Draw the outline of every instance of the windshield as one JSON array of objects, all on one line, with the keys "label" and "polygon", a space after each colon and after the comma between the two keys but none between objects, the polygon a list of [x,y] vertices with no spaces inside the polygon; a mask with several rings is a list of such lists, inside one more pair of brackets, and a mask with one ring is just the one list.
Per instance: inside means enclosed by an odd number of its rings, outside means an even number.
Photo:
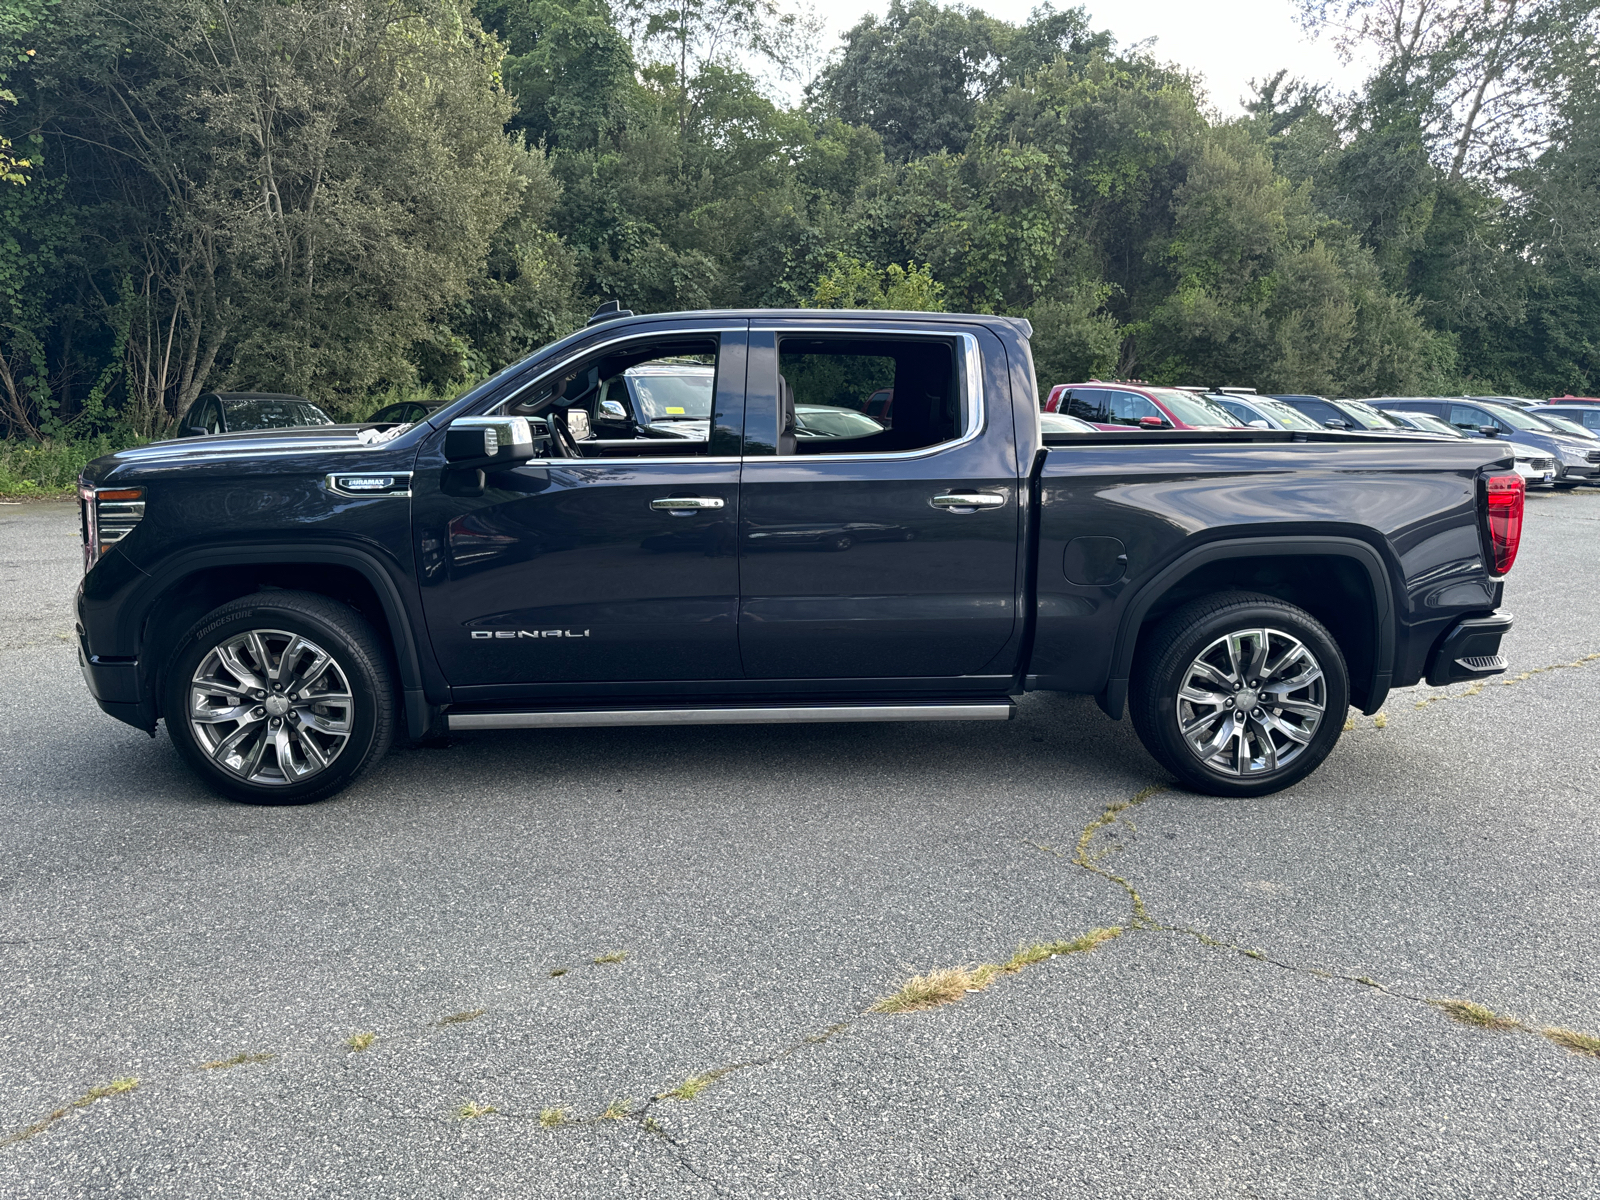
[{"label": "windshield", "polygon": [[230,432],[269,429],[332,425],[333,421],[315,405],[302,401],[253,400],[225,402],[227,427]]},{"label": "windshield", "polygon": [[1519,409],[1498,405],[1488,406],[1495,417],[1516,429],[1535,432],[1547,433],[1550,431],[1538,421],[1524,413]]},{"label": "windshield", "polygon": [[1549,414],[1539,413],[1534,418],[1563,433],[1584,438],[1595,438],[1595,433],[1584,426],[1567,418]]},{"label": "windshield", "polygon": [[1293,406],[1270,397],[1253,396],[1248,399],[1248,406],[1275,418],[1285,429],[1313,430],[1320,431],[1322,426]]},{"label": "windshield", "polygon": [[1414,427],[1426,432],[1444,434],[1458,438],[1462,437],[1461,431],[1457,429],[1441,418],[1431,414],[1413,411],[1406,411],[1404,416]]},{"label": "windshield", "polygon": [[681,374],[640,374],[630,376],[638,401],[641,419],[648,424],[670,421],[705,421],[711,418],[713,397],[713,371],[707,368],[690,368]]},{"label": "windshield", "polygon": [[1243,423],[1216,403],[1176,389],[1152,388],[1146,392],[1162,403],[1180,422],[1191,426],[1236,428]]},{"label": "windshield", "polygon": [[1387,430],[1406,427],[1402,422],[1375,408],[1362,402],[1345,400],[1330,402],[1363,429],[1372,430]]}]

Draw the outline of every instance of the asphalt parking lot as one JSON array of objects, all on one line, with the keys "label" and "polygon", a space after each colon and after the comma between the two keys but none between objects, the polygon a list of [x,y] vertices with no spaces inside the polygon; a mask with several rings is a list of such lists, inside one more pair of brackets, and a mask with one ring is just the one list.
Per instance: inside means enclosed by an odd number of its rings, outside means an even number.
[{"label": "asphalt parking lot", "polygon": [[[9,1196],[825,1196],[1566,1197],[1594,1194],[1600,1173],[1600,1062],[1549,1041],[1546,1026],[1600,1033],[1600,491],[1532,496],[1523,547],[1509,586],[1511,674],[1484,687],[1394,693],[1379,721],[1359,716],[1324,769],[1291,791],[1255,801],[1202,798],[1171,787],[1124,722],[1112,724],[1085,698],[1030,695],[1012,724],[634,729],[459,736],[448,749],[403,749],[347,794],[308,808],[254,809],[213,799],[182,767],[165,733],[153,740],[98,713],[77,673],[69,602],[81,564],[74,506],[0,506],[0,1191]],[[1018,947],[1122,927],[1122,935],[1003,974],[955,1004],[896,1016],[865,1011],[916,971],[1007,961]],[[1522,1023],[1499,1032],[1456,1022],[1433,1001],[1465,998]]]}]

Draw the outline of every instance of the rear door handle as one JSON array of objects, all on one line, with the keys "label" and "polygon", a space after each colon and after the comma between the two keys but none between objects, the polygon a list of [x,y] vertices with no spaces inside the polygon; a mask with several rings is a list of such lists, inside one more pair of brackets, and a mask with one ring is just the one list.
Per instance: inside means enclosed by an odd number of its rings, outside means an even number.
[{"label": "rear door handle", "polygon": [[967,513],[1004,506],[1006,498],[1003,494],[987,493],[944,493],[933,497],[929,503],[934,507],[958,513]]},{"label": "rear door handle", "polygon": [[650,505],[653,510],[669,512],[675,515],[690,515],[695,511],[721,509],[725,507],[725,500],[717,497],[672,497],[652,500]]}]

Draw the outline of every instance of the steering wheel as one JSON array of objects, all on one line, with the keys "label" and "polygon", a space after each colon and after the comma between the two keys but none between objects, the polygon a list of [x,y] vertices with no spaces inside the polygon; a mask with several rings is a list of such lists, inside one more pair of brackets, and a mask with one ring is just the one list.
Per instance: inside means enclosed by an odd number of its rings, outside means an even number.
[{"label": "steering wheel", "polygon": [[554,440],[560,450],[560,456],[580,460],[583,456],[571,434],[566,421],[565,411],[552,410],[549,415],[550,424],[554,434]]}]

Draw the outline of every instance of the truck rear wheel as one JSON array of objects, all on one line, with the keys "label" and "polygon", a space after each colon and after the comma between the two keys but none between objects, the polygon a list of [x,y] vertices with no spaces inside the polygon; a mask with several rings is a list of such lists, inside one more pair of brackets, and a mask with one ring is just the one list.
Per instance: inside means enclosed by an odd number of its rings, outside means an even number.
[{"label": "truck rear wheel", "polygon": [[1163,619],[1137,657],[1130,690],[1131,717],[1142,742],[1159,763],[1196,791],[1222,796],[1256,796],[1279,791],[1312,773],[1331,752],[1341,733],[1350,698],[1344,657],[1326,629],[1306,611],[1271,596],[1231,591],[1196,600]]},{"label": "truck rear wheel", "polygon": [[190,766],[214,789],[235,800],[256,804],[288,805],[315,802],[342,789],[386,754],[395,732],[396,706],[387,655],[372,628],[350,607],[316,593],[276,590],[252,594],[221,606],[200,620],[180,641],[166,671],[163,710],[170,737]]}]

